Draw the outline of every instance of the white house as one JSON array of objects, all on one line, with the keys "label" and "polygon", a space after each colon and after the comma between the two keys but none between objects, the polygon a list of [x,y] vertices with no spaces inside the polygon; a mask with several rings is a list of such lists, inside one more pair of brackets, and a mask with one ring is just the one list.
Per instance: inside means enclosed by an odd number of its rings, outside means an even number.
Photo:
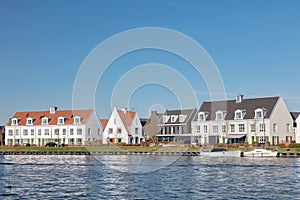
[{"label": "white house", "polygon": [[296,143],[300,143],[300,112],[291,112],[291,115],[294,121],[294,125],[295,141]]},{"label": "white house", "polygon": [[254,143],[263,144],[268,143],[272,145],[276,145],[280,143],[290,142],[295,139],[293,128],[293,119],[282,97],[269,97],[265,98],[243,99],[243,95],[238,94],[236,100],[205,102],[201,105],[197,115],[192,123],[192,133],[200,138],[200,143],[204,144],[205,143],[213,144],[218,143],[242,143],[247,142],[250,144],[256,144]]},{"label": "white house", "polygon": [[116,107],[113,110],[111,115],[109,119],[103,132],[103,144],[108,144],[109,142],[114,143],[123,142],[127,144],[140,144],[144,139],[142,135],[142,126],[137,112],[129,111],[126,109],[117,110]]},{"label": "white house", "polygon": [[51,107],[49,111],[43,111],[17,112],[9,121],[5,128],[5,144],[9,145],[22,144],[28,143],[40,146],[44,145],[48,142],[52,141],[60,144],[79,145],[87,144],[90,142],[100,140],[102,139],[102,128],[94,110],[57,110],[57,107]]}]

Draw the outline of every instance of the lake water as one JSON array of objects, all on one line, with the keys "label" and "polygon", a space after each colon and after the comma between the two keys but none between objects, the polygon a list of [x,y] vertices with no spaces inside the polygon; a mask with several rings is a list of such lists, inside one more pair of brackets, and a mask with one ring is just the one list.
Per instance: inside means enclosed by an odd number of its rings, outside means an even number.
[{"label": "lake water", "polygon": [[[0,179],[0,199],[126,199],[250,199],[300,199],[300,160],[296,158],[259,158],[220,158],[198,157],[154,156],[121,155],[101,156],[60,156],[56,155],[50,156],[45,155],[11,156],[0,156]],[[167,167],[164,163],[168,163]]]}]

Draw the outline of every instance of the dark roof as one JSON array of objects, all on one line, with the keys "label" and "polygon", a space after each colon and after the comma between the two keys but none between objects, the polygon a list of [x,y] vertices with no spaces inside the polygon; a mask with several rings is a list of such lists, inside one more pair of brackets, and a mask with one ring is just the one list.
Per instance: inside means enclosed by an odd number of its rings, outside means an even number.
[{"label": "dark roof", "polygon": [[140,120],[142,127],[144,127],[148,120],[148,118],[140,118]]},{"label": "dark roof", "polygon": [[243,99],[242,102],[236,102],[236,100],[219,101],[211,102],[203,102],[199,110],[199,112],[208,112],[208,115],[207,120],[215,120],[215,113],[218,111],[226,111],[225,121],[226,120],[230,120],[234,119],[235,111],[238,110],[245,110],[246,112],[244,119],[254,119],[255,115],[255,110],[258,108],[264,108],[266,109],[266,113],[265,118],[269,118],[279,98],[280,97],[268,97],[266,98],[265,98]]},{"label": "dark roof", "polygon": [[300,112],[290,112],[291,115],[294,121],[297,119],[300,114]]},{"label": "dark roof", "polygon": [[[162,115],[165,115],[170,116],[169,120],[165,123],[163,124],[174,124],[185,123],[192,117],[194,116],[190,116],[194,114],[195,114],[197,110],[195,109],[188,109],[184,110],[166,110],[164,114]],[[187,116],[184,121],[185,122],[179,122],[179,115],[185,115]],[[177,115],[178,117],[176,121],[175,122],[171,122],[171,115]],[[159,121],[159,123],[163,123],[163,117],[161,117]]]}]

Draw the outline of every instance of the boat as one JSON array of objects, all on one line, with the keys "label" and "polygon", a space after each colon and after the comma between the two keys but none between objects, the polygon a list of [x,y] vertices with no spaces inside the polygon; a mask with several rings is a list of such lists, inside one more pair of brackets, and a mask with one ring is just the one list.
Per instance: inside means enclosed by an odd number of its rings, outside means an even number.
[{"label": "boat", "polygon": [[264,149],[254,149],[254,150],[247,152],[243,152],[243,157],[277,157],[278,153],[279,152],[273,151],[272,151]]},{"label": "boat", "polygon": [[200,156],[204,156],[217,157],[241,157],[241,151],[237,150],[239,151],[227,151],[227,149],[223,148],[215,148],[210,151],[202,151],[200,152]]}]

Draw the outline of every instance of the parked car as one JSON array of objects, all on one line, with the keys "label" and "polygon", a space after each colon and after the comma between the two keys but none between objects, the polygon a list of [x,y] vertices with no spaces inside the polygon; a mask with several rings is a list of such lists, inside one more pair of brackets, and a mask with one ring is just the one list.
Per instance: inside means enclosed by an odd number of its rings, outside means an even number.
[{"label": "parked car", "polygon": [[48,144],[47,142],[45,146],[48,147],[57,147],[59,145],[55,142],[48,142]]},{"label": "parked car", "polygon": [[30,143],[24,143],[25,148],[26,147],[30,147],[31,146]]}]

